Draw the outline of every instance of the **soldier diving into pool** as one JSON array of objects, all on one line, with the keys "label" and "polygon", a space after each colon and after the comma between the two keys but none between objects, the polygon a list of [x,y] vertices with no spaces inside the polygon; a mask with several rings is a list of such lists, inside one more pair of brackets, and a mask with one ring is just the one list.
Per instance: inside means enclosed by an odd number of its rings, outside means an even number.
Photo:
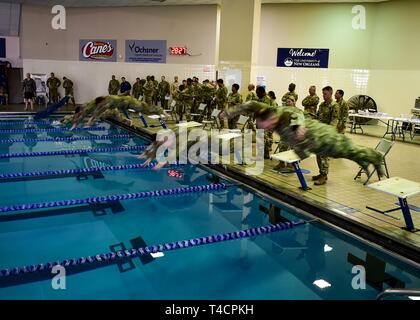
[{"label": "soldier diving into pool", "polygon": [[157,114],[164,113],[161,107],[151,106],[144,102],[139,101],[131,96],[119,96],[111,95],[109,96],[101,96],[85,104],[83,108],[77,113],[69,117],[64,118],[61,122],[65,124],[72,123],[72,129],[76,128],[83,121],[88,118],[85,127],[90,127],[99,119],[103,119],[107,117],[114,116],[121,120],[120,112],[124,114],[131,124],[128,114],[128,111],[133,111],[137,113],[148,114]]},{"label": "soldier diving into pool", "polygon": [[[254,114],[257,121],[258,128],[276,132],[286,144],[288,144],[298,155],[302,160],[313,154],[337,158],[343,158],[351,160],[357,163],[368,173],[370,163],[374,166],[380,176],[384,175],[382,164],[383,160],[382,154],[371,148],[356,145],[346,136],[337,132],[337,130],[333,127],[305,117],[302,111],[296,108],[276,108],[260,102],[252,101],[228,109],[225,113],[228,118],[233,118],[240,114]],[[154,141],[149,147],[140,157],[146,159],[146,163],[155,160],[158,148],[164,144],[168,145],[171,141]],[[164,165],[159,163],[158,168]]]}]

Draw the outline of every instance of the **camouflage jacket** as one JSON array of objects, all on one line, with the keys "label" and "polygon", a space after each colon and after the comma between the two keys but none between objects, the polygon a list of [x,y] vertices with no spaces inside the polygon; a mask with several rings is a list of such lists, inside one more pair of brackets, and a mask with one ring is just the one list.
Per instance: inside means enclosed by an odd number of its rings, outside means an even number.
[{"label": "camouflage jacket", "polygon": [[224,86],[217,88],[215,95],[216,101],[218,105],[222,105],[226,103],[227,101],[228,89]]},{"label": "camouflage jacket", "polygon": [[230,93],[227,99],[228,107],[232,107],[239,104],[242,104],[243,100],[242,95],[239,93]]},{"label": "camouflage jacket", "polygon": [[250,101],[258,101],[258,98],[255,92],[254,91],[250,91],[247,96],[245,101],[247,102]]},{"label": "camouflage jacket", "polygon": [[120,84],[118,80],[114,79],[115,80],[110,80],[109,83],[108,89],[108,93],[112,95],[118,94],[118,92],[120,88]]},{"label": "camouflage jacket", "polygon": [[338,115],[338,122],[337,126],[338,130],[341,130],[345,128],[347,123],[348,119],[349,110],[347,102],[343,99],[342,101],[338,102],[337,102],[339,110]]},{"label": "camouflage jacket", "polygon": [[63,88],[68,89],[72,89],[73,87],[73,82],[69,79],[67,79],[63,81]]},{"label": "camouflage jacket", "polygon": [[298,98],[298,94],[297,94],[294,92],[288,92],[284,94],[282,98],[282,103],[285,104],[286,104],[287,99],[291,96],[293,96],[295,98],[295,102],[297,102]]},{"label": "camouflage jacket", "polygon": [[159,83],[158,87],[158,91],[160,96],[165,96],[170,94],[170,85],[167,81],[163,81]]},{"label": "camouflage jacket", "polygon": [[57,89],[59,86],[60,88],[61,82],[58,78],[54,77],[50,77],[49,79],[48,77],[47,84],[46,82],[48,88],[51,89]]},{"label": "camouflage jacket", "polygon": [[339,105],[334,101],[328,102],[328,103],[324,101],[319,105],[317,114],[317,118],[320,122],[332,125],[337,127],[339,115]]},{"label": "camouflage jacket", "polygon": [[313,96],[309,95],[303,99],[302,104],[302,105],[304,108],[306,110],[310,108],[315,108],[315,111],[319,103],[319,97],[316,95]]}]

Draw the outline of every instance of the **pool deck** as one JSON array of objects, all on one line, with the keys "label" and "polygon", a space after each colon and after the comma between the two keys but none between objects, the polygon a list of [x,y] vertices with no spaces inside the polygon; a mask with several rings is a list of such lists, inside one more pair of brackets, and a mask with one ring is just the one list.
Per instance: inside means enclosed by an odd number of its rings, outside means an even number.
[{"label": "pool deck", "polygon": [[[319,216],[323,219],[359,235],[366,239],[390,249],[398,249],[398,253],[407,256],[413,260],[420,261],[420,232],[410,232],[403,229],[405,225],[401,210],[395,211],[386,215],[365,208],[369,206],[381,210],[387,210],[397,207],[398,198],[371,189],[363,184],[366,178],[364,174],[361,179],[353,180],[360,167],[355,163],[344,159],[331,159],[329,179],[326,185],[320,186],[314,186],[311,177],[318,174],[318,169],[315,157],[301,161],[301,168],[309,171],[305,176],[307,183],[313,189],[306,191],[299,189],[300,184],[295,174],[281,174],[271,169],[278,163],[271,160],[265,160],[264,172],[259,175],[250,177],[245,174],[246,165],[230,165],[225,168],[216,165],[211,167],[226,175],[245,183],[274,197],[297,206],[303,203],[317,209],[314,214],[322,212]],[[420,154],[420,147],[416,144],[397,141],[386,158],[391,178],[396,176],[414,181],[420,181],[420,172],[417,158]],[[420,230],[420,194],[408,198],[408,203],[412,206],[411,213],[414,224]],[[373,147],[379,142],[379,137],[347,133],[357,144]],[[140,132],[150,137],[162,128],[145,128],[135,119],[135,125],[140,128]],[[371,178],[370,183],[376,182],[379,178],[375,175]],[[168,128],[175,128],[174,122],[168,122]]]}]

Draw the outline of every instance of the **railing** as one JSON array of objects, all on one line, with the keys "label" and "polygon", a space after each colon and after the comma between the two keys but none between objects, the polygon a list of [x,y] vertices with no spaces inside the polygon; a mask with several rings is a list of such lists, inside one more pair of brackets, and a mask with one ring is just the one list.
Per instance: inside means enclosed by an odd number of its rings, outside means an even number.
[{"label": "railing", "polygon": [[420,289],[387,289],[380,293],[376,298],[378,300],[382,300],[387,297],[392,296],[407,297],[405,298],[414,297],[419,297],[419,301],[420,299]]}]

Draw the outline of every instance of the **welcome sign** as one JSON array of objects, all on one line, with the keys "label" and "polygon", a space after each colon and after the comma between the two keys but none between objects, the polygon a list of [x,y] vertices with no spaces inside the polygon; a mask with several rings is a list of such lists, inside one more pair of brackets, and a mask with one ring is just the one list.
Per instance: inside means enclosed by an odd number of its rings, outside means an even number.
[{"label": "welcome sign", "polygon": [[167,49],[167,40],[126,40],[125,45],[125,62],[146,63],[166,63]]},{"label": "welcome sign", "polygon": [[89,40],[83,39],[79,41],[79,61],[90,61],[113,62],[117,61],[117,40]]},{"label": "welcome sign", "polygon": [[296,48],[278,48],[277,59],[277,67],[288,67],[311,68],[328,68],[329,58],[329,49],[318,49]]}]

